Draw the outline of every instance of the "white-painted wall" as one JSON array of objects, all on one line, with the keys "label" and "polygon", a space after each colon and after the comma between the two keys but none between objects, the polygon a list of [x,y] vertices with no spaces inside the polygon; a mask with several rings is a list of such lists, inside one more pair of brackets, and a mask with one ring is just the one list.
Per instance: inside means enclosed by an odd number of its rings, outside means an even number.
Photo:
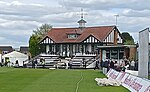
[{"label": "white-painted wall", "polygon": [[46,53],[48,53],[50,48],[49,49],[49,45],[46,45]]},{"label": "white-painted wall", "polygon": [[87,48],[90,53],[91,51],[91,44],[88,44]]}]

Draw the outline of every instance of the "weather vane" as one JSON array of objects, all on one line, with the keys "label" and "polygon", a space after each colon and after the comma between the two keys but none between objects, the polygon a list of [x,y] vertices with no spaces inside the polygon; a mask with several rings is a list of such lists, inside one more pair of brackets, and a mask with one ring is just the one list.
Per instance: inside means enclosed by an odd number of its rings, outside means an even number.
[{"label": "weather vane", "polygon": [[81,19],[83,19],[85,14],[86,16],[87,14],[87,13],[83,11],[82,7],[81,10],[79,14],[77,15],[81,15]]}]

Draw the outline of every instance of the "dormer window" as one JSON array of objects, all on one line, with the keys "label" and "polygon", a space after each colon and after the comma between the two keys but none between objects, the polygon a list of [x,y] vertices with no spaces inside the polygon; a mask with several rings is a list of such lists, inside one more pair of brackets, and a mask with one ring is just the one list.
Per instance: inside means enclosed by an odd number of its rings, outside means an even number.
[{"label": "dormer window", "polygon": [[76,39],[77,38],[77,34],[68,34],[68,38],[71,39]]}]

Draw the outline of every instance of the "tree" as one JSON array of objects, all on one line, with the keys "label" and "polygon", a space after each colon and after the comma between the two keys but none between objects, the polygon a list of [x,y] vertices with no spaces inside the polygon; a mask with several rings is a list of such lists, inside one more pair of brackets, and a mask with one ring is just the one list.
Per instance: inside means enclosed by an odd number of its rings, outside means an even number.
[{"label": "tree", "polygon": [[39,47],[40,49],[38,42],[40,41],[41,37],[33,34],[30,38],[29,43],[29,50],[32,56],[33,57],[39,54]]},{"label": "tree", "polygon": [[123,39],[124,37],[124,42],[122,43],[129,45],[134,44],[134,40],[132,36],[127,32],[123,32],[122,35]]},{"label": "tree", "polygon": [[42,36],[41,37],[45,36],[52,27],[50,24],[43,24],[43,25],[35,30],[33,30],[33,33],[38,36]]},{"label": "tree", "polygon": [[33,57],[39,54],[40,52],[40,47],[39,42],[48,32],[48,30],[49,32],[52,27],[51,25],[47,24],[43,24],[43,25],[35,30],[33,30],[33,33],[31,37],[30,35],[29,44],[29,50],[32,56]]}]

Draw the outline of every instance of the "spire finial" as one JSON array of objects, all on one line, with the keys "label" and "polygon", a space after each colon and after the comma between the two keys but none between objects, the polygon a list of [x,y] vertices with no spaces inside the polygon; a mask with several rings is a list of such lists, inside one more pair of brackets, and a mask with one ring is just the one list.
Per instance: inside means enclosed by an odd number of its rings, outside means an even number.
[{"label": "spire finial", "polygon": [[84,16],[83,10],[81,7],[81,19],[83,19],[83,14]]},{"label": "spire finial", "polygon": [[77,14],[81,16],[81,19],[83,19],[85,14],[86,15],[88,14],[84,12],[83,8],[81,8],[81,10],[79,14]]},{"label": "spire finial", "polygon": [[88,23],[83,19],[84,15],[86,15],[88,14],[84,12],[82,8],[81,9],[80,14],[78,14],[82,17],[81,18],[78,22],[79,24],[79,28],[81,28],[81,31],[84,27],[85,29],[85,23]]}]

